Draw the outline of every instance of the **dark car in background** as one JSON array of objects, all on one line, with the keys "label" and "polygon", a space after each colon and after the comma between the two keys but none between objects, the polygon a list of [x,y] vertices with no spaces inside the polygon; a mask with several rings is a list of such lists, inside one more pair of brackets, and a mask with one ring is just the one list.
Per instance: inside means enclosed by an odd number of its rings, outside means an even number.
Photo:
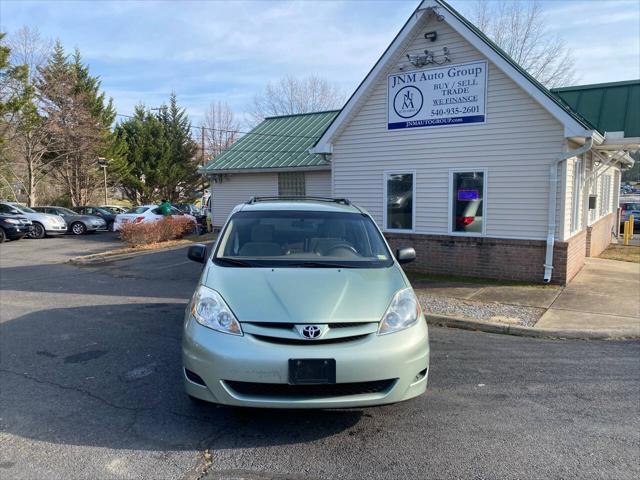
[{"label": "dark car in background", "polygon": [[107,230],[112,231],[116,215],[112,212],[104,208],[99,207],[95,206],[84,206],[82,207],[74,207],[73,210],[78,213],[82,215],[96,216],[103,219],[106,222]]},{"label": "dark car in background", "polygon": [[184,214],[192,215],[195,219],[201,231],[204,230],[206,231],[206,215],[203,215],[202,210],[193,204],[183,203],[179,203],[172,206]]},{"label": "dark car in background", "polygon": [[100,230],[106,230],[107,225],[104,219],[94,216],[82,215],[67,208],[56,206],[41,206],[32,208],[36,211],[55,215],[59,215],[66,221],[68,228],[68,232],[77,235],[94,232]]},{"label": "dark car in background", "polygon": [[6,240],[18,240],[24,237],[30,233],[32,229],[32,222],[23,216],[14,214],[0,213],[0,243],[2,243]]}]

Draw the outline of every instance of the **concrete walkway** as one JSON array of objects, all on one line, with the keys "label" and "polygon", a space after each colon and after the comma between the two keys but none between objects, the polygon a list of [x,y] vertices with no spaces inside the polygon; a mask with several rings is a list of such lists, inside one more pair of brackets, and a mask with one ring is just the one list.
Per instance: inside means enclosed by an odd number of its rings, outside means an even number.
[{"label": "concrete walkway", "polygon": [[587,258],[585,267],[581,271],[558,296],[534,327],[561,330],[614,330],[635,332],[636,336],[640,334],[640,264],[595,258]]},{"label": "concrete walkway", "polygon": [[481,330],[491,332],[535,336],[547,336],[569,338],[640,338],[640,264],[596,258],[588,258],[585,266],[568,286],[541,285],[537,286],[515,285],[501,285],[431,279],[412,279],[412,283],[430,322],[438,325]]}]

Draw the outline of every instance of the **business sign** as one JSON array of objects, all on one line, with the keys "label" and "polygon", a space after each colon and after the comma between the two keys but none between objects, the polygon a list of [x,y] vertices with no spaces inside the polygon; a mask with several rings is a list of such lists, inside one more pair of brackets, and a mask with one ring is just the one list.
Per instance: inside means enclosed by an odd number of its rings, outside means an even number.
[{"label": "business sign", "polygon": [[397,129],[478,123],[485,123],[487,71],[487,61],[475,62],[394,74],[388,76],[388,129]]}]

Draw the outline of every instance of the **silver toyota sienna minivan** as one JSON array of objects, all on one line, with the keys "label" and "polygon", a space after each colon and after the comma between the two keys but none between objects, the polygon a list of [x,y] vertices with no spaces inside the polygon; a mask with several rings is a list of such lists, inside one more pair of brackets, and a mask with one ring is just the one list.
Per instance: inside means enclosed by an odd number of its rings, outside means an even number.
[{"label": "silver toyota sienna minivan", "polygon": [[416,259],[413,248],[399,249],[393,254],[380,231],[368,213],[344,199],[300,198],[254,198],[233,210],[210,253],[203,244],[189,247],[189,258],[205,264],[199,283],[186,311],[182,344],[184,384],[188,395],[195,399],[226,405],[277,408],[328,408],[368,406],[400,402],[425,392],[428,377],[429,351],[427,324],[415,294],[400,265]]}]

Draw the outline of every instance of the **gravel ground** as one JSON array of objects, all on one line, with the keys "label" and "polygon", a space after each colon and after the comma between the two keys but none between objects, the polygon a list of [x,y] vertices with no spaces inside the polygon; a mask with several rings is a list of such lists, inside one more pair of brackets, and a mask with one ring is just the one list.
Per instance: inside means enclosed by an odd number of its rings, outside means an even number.
[{"label": "gravel ground", "polygon": [[455,317],[459,317],[478,320],[526,326],[533,326],[546,310],[540,308],[480,302],[427,294],[417,291],[416,293],[423,308],[426,313],[437,314]]}]

